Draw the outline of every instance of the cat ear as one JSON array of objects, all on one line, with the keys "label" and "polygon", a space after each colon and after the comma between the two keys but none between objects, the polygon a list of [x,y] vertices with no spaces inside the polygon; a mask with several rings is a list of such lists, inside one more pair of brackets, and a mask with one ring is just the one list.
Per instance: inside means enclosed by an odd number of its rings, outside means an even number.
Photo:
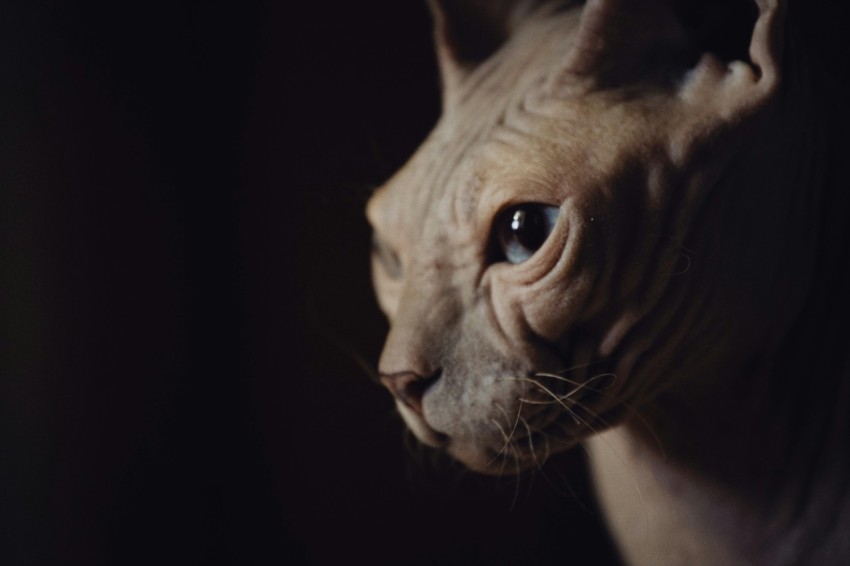
[{"label": "cat ear", "polygon": [[592,89],[620,86],[657,72],[661,66],[673,64],[675,59],[686,57],[689,50],[689,43],[687,33],[671,6],[671,2],[664,0],[588,0],[583,9],[578,31],[570,51],[565,62],[562,75],[557,78],[568,86],[576,84],[581,88]]},{"label": "cat ear", "polygon": [[703,49],[698,62],[681,83],[679,88],[682,99],[693,108],[704,108],[728,122],[764,106],[773,99],[779,87],[782,69],[786,4],[783,0],[750,0],[749,6],[756,5],[754,17],[750,21],[742,14],[737,23],[746,41],[746,47],[737,53],[733,50],[725,54],[719,49]]},{"label": "cat ear", "polygon": [[472,69],[491,55],[503,44],[522,17],[536,2],[529,0],[525,1],[507,0],[428,0],[434,20],[435,41],[439,65],[445,91],[452,91]]},{"label": "cat ear", "polygon": [[714,2],[702,2],[698,0],[588,0],[584,6],[578,32],[560,73],[553,80],[549,87],[564,94],[622,86],[639,81],[674,81],[686,97],[729,104],[736,102],[747,108],[769,97],[778,83],[782,53],[783,0],[721,0]]}]

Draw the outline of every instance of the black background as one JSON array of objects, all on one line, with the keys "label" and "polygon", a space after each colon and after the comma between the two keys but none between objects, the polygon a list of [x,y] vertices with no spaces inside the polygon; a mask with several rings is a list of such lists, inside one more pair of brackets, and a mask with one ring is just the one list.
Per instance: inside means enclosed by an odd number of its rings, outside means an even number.
[{"label": "black background", "polygon": [[495,480],[474,476],[406,442],[389,396],[371,381],[359,362],[375,363],[386,327],[373,301],[368,278],[369,232],[361,213],[369,192],[405,161],[433,125],[439,110],[438,85],[425,2],[224,3],[179,0],[170,2],[4,2],[0,8],[0,330],[0,564],[489,564],[612,563],[611,550],[589,496],[581,451],[566,455],[533,478]]},{"label": "black background", "polygon": [[424,2],[321,3],[181,2],[5,2],[1,8],[0,230],[2,234],[0,404],[0,561],[4,564],[343,564],[533,564],[566,559],[584,548],[605,553],[606,545],[583,480],[579,452],[534,478],[491,480],[470,474],[406,441],[389,395],[370,380],[358,360],[375,364],[386,328],[368,285],[369,232],[361,212],[370,191],[403,163],[431,128],[439,111],[438,82],[431,44],[431,21]]}]

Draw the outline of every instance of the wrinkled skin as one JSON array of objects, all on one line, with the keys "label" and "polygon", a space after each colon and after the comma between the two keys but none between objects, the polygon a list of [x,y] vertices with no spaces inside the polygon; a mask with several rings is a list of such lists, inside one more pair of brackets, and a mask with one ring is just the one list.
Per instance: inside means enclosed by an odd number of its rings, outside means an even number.
[{"label": "wrinkled skin", "polygon": [[[495,2],[489,11],[463,12],[450,0],[433,3],[444,92],[444,113],[435,129],[408,164],[373,195],[366,212],[375,232],[374,279],[379,304],[392,324],[378,368],[405,421],[422,442],[443,449],[474,470],[495,475],[540,467],[550,455],[583,442],[588,446],[601,502],[626,560],[638,564],[801,563],[812,559],[796,546],[763,544],[797,526],[758,519],[778,506],[774,493],[798,489],[762,481],[788,458],[781,441],[764,443],[763,416],[773,431],[784,431],[789,422],[770,416],[771,407],[752,398],[771,383],[773,362],[809,294],[815,238],[787,236],[812,232],[819,192],[799,189],[817,177],[800,141],[812,137],[794,110],[807,97],[784,38],[784,7],[778,2],[759,1],[741,60],[723,60],[700,45],[666,2],[593,1],[582,5]],[[557,221],[546,239],[524,262],[511,263],[498,253],[505,212],[525,203],[558,207]],[[498,41],[484,54],[463,43],[463,15],[481,13]],[[832,560],[843,552],[832,538],[818,560]],[[752,435],[739,433],[743,418]]]}]

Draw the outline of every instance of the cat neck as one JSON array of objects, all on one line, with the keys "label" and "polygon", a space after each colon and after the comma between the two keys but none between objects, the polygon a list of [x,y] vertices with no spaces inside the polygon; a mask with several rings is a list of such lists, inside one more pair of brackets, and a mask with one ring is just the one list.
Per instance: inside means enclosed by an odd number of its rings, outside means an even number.
[{"label": "cat neck", "polygon": [[[693,383],[668,391],[623,424],[590,438],[586,443],[599,499],[627,562],[638,564],[839,564],[850,552],[850,543],[841,539],[850,529],[850,358],[847,352],[847,322],[850,318],[850,275],[845,267],[850,261],[850,237],[845,227],[850,195],[839,132],[831,136],[828,123],[817,123],[812,116],[798,116],[799,134],[786,136],[786,140],[805,140],[788,149],[796,190],[812,203],[817,213],[803,221],[804,233],[794,232],[794,238],[813,238],[815,242],[810,283],[802,307],[776,344],[746,366],[730,372],[719,382],[705,381],[696,389]],[[827,163],[827,168],[815,171],[810,165]],[[801,99],[789,95],[788,108]],[[835,123],[846,124],[847,119],[832,117]],[[816,108],[807,100],[798,107]]]},{"label": "cat neck", "polygon": [[628,562],[676,564],[839,564],[850,550],[843,534],[850,531],[850,359],[847,352],[846,320],[850,319],[850,275],[843,267],[850,259],[849,239],[840,216],[847,210],[848,193],[834,188],[844,185],[840,166],[822,174],[828,179],[815,222],[819,236],[811,283],[804,305],[778,345],[719,381],[701,380],[699,388],[683,379],[683,386],[668,391],[620,425],[586,442],[599,498],[617,540]]},{"label": "cat neck", "polygon": [[771,412],[769,402],[726,391],[685,404],[668,405],[664,400],[619,426],[591,438],[586,443],[599,498],[615,537],[629,562],[676,564],[837,564],[846,551],[843,535],[850,527],[850,463],[846,448],[850,443],[850,398],[846,378],[834,396],[821,399],[820,415],[813,417],[803,403],[797,415]]}]

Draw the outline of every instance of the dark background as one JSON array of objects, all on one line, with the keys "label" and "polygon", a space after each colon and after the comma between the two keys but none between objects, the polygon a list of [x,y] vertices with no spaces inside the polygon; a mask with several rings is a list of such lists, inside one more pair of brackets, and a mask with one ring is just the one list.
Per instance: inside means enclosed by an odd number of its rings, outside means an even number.
[{"label": "dark background", "polygon": [[367,560],[377,564],[535,564],[576,556],[576,548],[606,548],[580,470],[579,453],[531,480],[478,478],[406,441],[389,395],[370,380],[358,361],[376,362],[386,326],[374,303],[368,280],[369,232],[361,211],[370,192],[404,162],[433,125],[440,107],[426,2],[318,3],[180,2],[4,2],[0,8],[0,262],[0,564],[341,564]]},{"label": "dark background", "polygon": [[263,3],[262,2],[3,2],[0,6],[0,446],[0,564],[337,564],[367,561],[376,564],[609,564],[613,556],[588,492],[581,451],[561,457],[533,478],[480,479],[406,441],[389,395],[370,381],[360,362],[375,363],[386,328],[372,298],[368,277],[369,232],[361,213],[368,194],[409,156],[433,124],[439,111],[438,86],[425,1]]}]

